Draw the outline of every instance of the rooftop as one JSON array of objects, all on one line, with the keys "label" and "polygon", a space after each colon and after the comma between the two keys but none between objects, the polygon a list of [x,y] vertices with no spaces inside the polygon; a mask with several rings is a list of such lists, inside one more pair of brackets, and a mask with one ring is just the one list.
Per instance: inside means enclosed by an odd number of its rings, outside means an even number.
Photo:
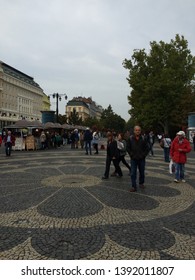
[{"label": "rooftop", "polygon": [[40,89],[41,89],[41,88],[38,83],[35,82],[33,77],[30,76],[20,71],[5,63],[1,61],[0,60],[0,64],[2,68],[4,73],[22,81],[31,85]]}]

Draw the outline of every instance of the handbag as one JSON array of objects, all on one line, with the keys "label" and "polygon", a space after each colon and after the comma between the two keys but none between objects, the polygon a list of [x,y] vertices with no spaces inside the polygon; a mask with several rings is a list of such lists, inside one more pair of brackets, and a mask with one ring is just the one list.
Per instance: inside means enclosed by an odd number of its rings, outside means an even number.
[{"label": "handbag", "polygon": [[164,148],[164,139],[162,139],[159,144],[162,149]]}]

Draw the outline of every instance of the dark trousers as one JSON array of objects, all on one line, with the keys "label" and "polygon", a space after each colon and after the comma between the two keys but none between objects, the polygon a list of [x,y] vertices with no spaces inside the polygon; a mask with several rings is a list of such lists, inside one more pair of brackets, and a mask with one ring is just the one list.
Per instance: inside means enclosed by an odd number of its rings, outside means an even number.
[{"label": "dark trousers", "polygon": [[86,153],[87,155],[89,151],[91,156],[92,151],[91,153],[91,141],[89,140],[87,141],[85,141],[85,147]]},{"label": "dark trousers", "polygon": [[145,178],[145,159],[141,159],[137,160],[131,159],[131,175],[132,187],[136,189],[137,185],[136,183],[137,175],[137,167],[139,171],[139,183],[140,185],[144,184]]},{"label": "dark trousers", "polygon": [[165,162],[169,162],[170,160],[169,156],[170,152],[170,148],[168,148],[164,147],[164,156]]},{"label": "dark trousers", "polygon": [[106,161],[106,169],[104,175],[105,177],[109,177],[110,167],[112,160],[117,174],[120,176],[121,176],[123,175],[121,169],[119,165],[119,160],[117,159],[112,159],[111,157],[107,156]]},{"label": "dark trousers", "polygon": [[41,142],[41,149],[44,150],[46,146],[45,142]]},{"label": "dark trousers", "polygon": [[153,144],[151,143],[149,143],[149,153],[151,153],[152,157],[154,155],[153,148]]},{"label": "dark trousers", "polygon": [[6,155],[9,156],[11,155],[12,143],[9,142],[5,144],[5,147]]},{"label": "dark trousers", "polygon": [[131,167],[130,166],[125,159],[125,155],[121,156],[120,156],[119,160],[119,164],[121,161],[130,171],[131,169]]},{"label": "dark trousers", "polygon": [[98,154],[98,143],[97,143],[93,144],[93,145],[96,152],[94,153]]}]

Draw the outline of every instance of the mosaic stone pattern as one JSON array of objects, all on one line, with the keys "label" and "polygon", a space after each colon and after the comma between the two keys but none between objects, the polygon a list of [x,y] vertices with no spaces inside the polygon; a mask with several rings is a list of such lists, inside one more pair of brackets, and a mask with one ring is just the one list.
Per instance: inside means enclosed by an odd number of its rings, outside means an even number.
[{"label": "mosaic stone pattern", "polygon": [[100,151],[99,155],[86,156],[83,150],[72,150],[68,147],[62,147],[55,150],[20,152],[13,152],[11,157],[6,157],[2,146],[0,150],[0,259],[19,259],[23,260],[38,259],[110,259],[195,259],[195,152],[190,152],[186,166],[186,183],[173,183],[174,175],[170,175],[168,171],[168,164],[164,162],[162,150],[156,144],[154,149],[155,157],[147,157],[145,189],[134,193],[128,192],[131,186],[129,173],[125,166],[121,166],[124,176],[120,178],[111,177],[107,180],[101,181],[105,166],[105,151]]}]

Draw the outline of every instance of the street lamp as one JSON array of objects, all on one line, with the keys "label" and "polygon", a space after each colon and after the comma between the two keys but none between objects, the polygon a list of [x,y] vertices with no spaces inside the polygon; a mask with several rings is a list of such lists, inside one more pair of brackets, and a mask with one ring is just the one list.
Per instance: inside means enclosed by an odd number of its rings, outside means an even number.
[{"label": "street lamp", "polygon": [[54,93],[48,96],[49,99],[51,95],[53,98],[56,98],[56,121],[58,124],[58,116],[59,112],[58,101],[61,101],[63,96],[64,96],[65,100],[67,100],[68,96],[65,94]]}]

